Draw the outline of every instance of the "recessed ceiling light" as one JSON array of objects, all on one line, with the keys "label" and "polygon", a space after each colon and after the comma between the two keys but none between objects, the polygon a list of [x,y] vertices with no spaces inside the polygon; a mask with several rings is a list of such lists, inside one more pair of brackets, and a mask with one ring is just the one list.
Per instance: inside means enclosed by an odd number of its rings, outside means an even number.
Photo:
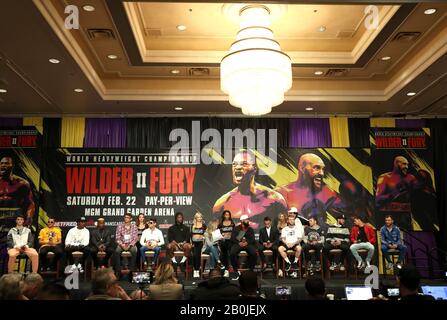
[{"label": "recessed ceiling light", "polygon": [[184,31],[188,28],[184,25],[177,25],[176,28],[180,31]]},{"label": "recessed ceiling light", "polygon": [[170,73],[175,74],[179,74],[180,72],[180,70],[176,69],[170,71],[172,72]]},{"label": "recessed ceiling light", "polygon": [[184,109],[181,107],[176,107],[174,108],[176,111],[180,111]]},{"label": "recessed ceiling light", "polygon": [[381,57],[382,62],[383,61],[387,61],[391,59],[391,57],[389,56],[383,56],[385,57]]},{"label": "recessed ceiling light", "polygon": [[113,54],[111,54],[107,56],[108,58],[109,59],[114,60],[118,59],[118,56]]},{"label": "recessed ceiling light", "polygon": [[73,90],[77,93],[82,93],[84,90],[80,88],[77,88]]},{"label": "recessed ceiling light", "polygon": [[322,71],[315,71],[314,74],[317,75],[323,75],[324,72]]},{"label": "recessed ceiling light", "polygon": [[312,107],[306,107],[305,110],[307,111],[311,111],[315,109]]},{"label": "recessed ceiling light", "polygon": [[412,96],[416,95],[416,92],[409,92],[408,91],[407,96]]},{"label": "recessed ceiling light", "polygon": [[318,29],[319,32],[323,32],[326,31],[326,27],[324,26],[320,26]]},{"label": "recessed ceiling light", "polygon": [[7,90],[2,88],[0,89],[0,93],[7,93]]},{"label": "recessed ceiling light", "polygon": [[425,9],[424,14],[429,15],[431,15],[437,12],[437,9],[433,8],[430,8],[426,10]]},{"label": "recessed ceiling light", "polygon": [[95,11],[95,7],[91,5],[87,5],[83,6],[83,9],[88,12],[91,12]]},{"label": "recessed ceiling light", "polygon": [[50,58],[49,61],[50,63],[55,64],[56,64],[60,63],[60,60],[54,58]]}]

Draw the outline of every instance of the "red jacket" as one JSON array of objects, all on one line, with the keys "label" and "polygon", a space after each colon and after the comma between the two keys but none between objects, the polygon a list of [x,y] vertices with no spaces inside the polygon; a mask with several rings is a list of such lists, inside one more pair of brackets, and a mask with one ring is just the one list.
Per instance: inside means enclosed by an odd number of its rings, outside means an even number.
[{"label": "red jacket", "polygon": [[[369,242],[374,245],[375,245],[376,241],[376,233],[372,226],[368,224],[366,224],[364,225],[364,229],[368,242]],[[354,226],[352,229],[351,234],[351,242],[354,243],[356,242],[358,238],[359,228],[358,226]]]}]

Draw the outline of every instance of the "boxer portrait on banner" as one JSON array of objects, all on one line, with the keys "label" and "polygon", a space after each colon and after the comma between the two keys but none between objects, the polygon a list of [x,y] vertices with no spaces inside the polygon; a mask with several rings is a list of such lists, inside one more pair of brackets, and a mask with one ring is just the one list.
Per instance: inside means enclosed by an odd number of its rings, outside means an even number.
[{"label": "boxer portrait on banner", "polygon": [[288,206],[297,208],[300,215],[306,218],[315,217],[320,225],[326,225],[326,212],[335,204],[339,201],[337,193],[325,185],[323,180],[326,172],[326,167],[322,159],[317,155],[313,153],[307,153],[300,156],[298,163],[298,176],[297,180],[285,186],[278,187],[276,190],[282,194]]},{"label": "boxer portrait on banner", "polygon": [[6,232],[9,230],[3,230],[3,228],[10,228],[15,226],[15,220],[17,216],[22,215],[25,217],[25,225],[27,226],[31,225],[33,216],[35,212],[35,204],[33,198],[32,190],[29,182],[13,173],[15,163],[12,156],[6,155],[0,157],[0,209],[1,217],[0,224],[2,227],[2,232]]},{"label": "boxer portrait on banner", "polygon": [[215,203],[213,207],[213,213],[221,215],[224,210],[229,210],[234,218],[239,219],[243,214],[249,217],[251,224],[250,226],[256,229],[261,226],[265,216],[275,217],[281,212],[287,212],[287,205],[281,194],[268,187],[260,184],[255,181],[255,177],[258,169],[256,163],[256,158],[254,154],[248,150],[240,150],[234,157],[232,165],[232,173],[233,183],[236,187],[219,198]]},{"label": "boxer portrait on banner", "polygon": [[394,159],[393,171],[384,173],[379,176],[377,182],[376,199],[376,206],[384,215],[389,214],[393,214],[398,225],[407,228],[411,227],[411,195],[415,186],[416,182],[415,176],[409,173],[409,162],[404,156],[396,156]]}]

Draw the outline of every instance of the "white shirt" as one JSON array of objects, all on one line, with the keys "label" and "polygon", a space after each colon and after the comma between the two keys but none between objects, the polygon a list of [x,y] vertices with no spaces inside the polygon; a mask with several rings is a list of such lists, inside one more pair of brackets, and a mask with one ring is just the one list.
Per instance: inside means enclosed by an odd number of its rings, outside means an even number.
[{"label": "white shirt", "polygon": [[82,245],[83,246],[88,246],[89,244],[90,237],[90,233],[88,229],[86,228],[79,229],[76,227],[74,227],[69,230],[65,240],[65,245],[78,246]]},{"label": "white shirt", "polygon": [[271,227],[267,228],[266,227],[266,232],[268,237],[270,237]]},{"label": "white shirt", "polygon": [[287,226],[281,230],[281,238],[285,238],[285,242],[288,243],[296,243],[302,240],[302,239],[304,235],[304,229],[302,225],[300,226],[295,225],[293,226]]},{"label": "white shirt", "polygon": [[143,246],[147,245],[146,244],[146,242],[151,241],[153,240],[158,242],[158,245],[156,246],[162,246],[164,243],[164,238],[162,232],[158,228],[154,228],[153,232],[150,228],[147,229],[145,229],[142,234],[140,240],[140,244]]}]

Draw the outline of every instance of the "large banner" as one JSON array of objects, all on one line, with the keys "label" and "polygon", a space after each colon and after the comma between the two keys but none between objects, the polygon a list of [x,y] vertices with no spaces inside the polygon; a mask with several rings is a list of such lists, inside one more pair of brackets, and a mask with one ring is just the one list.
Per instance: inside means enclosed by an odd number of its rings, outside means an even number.
[{"label": "large banner", "polygon": [[371,130],[372,154],[372,165],[374,177],[376,212],[376,217],[382,221],[385,215],[391,215],[400,227],[410,230],[421,230],[428,231],[439,230],[437,219],[435,180],[433,166],[433,157],[430,142],[430,132],[428,128],[418,129],[375,128]]},{"label": "large banner", "polygon": [[[139,214],[157,218],[160,229],[167,229],[174,221],[174,214],[178,211],[184,212],[186,224],[191,224],[195,213],[201,211],[207,223],[213,219],[219,219],[224,210],[230,210],[236,222],[242,214],[248,214],[255,228],[261,227],[265,216],[276,219],[280,213],[286,213],[288,208],[296,207],[302,217],[316,216],[321,224],[335,222],[336,215],[343,214],[350,216],[356,214],[362,215],[367,221],[374,223],[372,172],[369,165],[370,149],[280,149],[267,155],[254,149],[244,151],[228,149],[221,153],[211,150],[207,151],[213,162],[209,164],[202,163],[199,153],[189,152],[173,155],[164,150],[68,149],[46,150],[44,157],[43,181],[48,185],[43,192],[43,204],[46,214],[56,217],[61,227],[74,226],[77,218],[85,216],[91,226],[99,216],[105,217],[107,225],[113,226],[122,221],[125,213],[130,213],[135,217]],[[231,157],[224,157],[226,151],[231,151]]]},{"label": "large banner", "polygon": [[35,219],[38,206],[38,202],[40,179],[40,154],[39,145],[41,136],[35,127],[18,127],[16,128],[0,128],[0,242],[1,254],[5,256],[6,238],[7,234],[11,227],[15,227],[15,222],[17,215],[22,215],[26,217],[26,224],[31,226],[34,231],[38,219]]}]

